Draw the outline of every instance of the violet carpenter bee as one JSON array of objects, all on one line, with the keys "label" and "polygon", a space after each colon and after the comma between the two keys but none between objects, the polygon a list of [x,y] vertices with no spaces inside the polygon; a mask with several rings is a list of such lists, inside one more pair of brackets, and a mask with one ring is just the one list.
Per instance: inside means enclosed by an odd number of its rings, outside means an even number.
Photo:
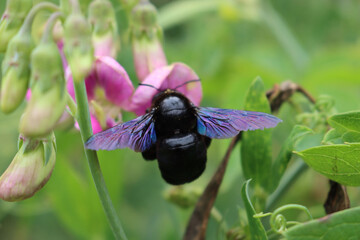
[{"label": "violet carpenter bee", "polygon": [[178,185],[193,181],[199,177],[205,169],[207,157],[207,148],[210,144],[211,138],[221,139],[234,137],[241,131],[269,128],[275,127],[281,120],[272,115],[260,112],[203,107],[197,107],[186,97],[182,93],[167,88],[165,91],[161,91],[153,97],[152,104],[149,110],[146,114],[127,122],[121,123],[111,128],[92,136],[85,144],[86,148],[96,150],[111,150],[128,147],[137,152],[141,152],[145,160],[157,160],[163,179],[170,184]]}]

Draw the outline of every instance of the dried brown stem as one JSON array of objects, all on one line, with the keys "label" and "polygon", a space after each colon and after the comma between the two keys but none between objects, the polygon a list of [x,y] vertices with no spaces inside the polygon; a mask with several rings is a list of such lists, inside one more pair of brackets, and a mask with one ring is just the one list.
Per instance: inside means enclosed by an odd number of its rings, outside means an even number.
[{"label": "dried brown stem", "polygon": [[[186,231],[183,238],[185,240],[201,240],[205,239],[205,236],[207,225],[211,210],[213,206],[219,189],[223,179],[228,161],[231,153],[234,147],[239,140],[241,140],[241,132],[237,137],[233,138],[222,161],[219,166],[203,193],[199,199],[194,209],[190,219],[187,226]],[[293,94],[297,92],[303,94],[311,103],[315,104],[315,99],[303,88],[297,84],[290,81],[286,81],[278,85],[279,84],[274,85],[273,89],[267,91],[266,95],[269,101],[271,107],[271,111],[274,112],[278,111],[283,103],[289,100]]]},{"label": "dried brown stem", "polygon": [[229,158],[233,149],[238,141],[238,137],[234,137],[231,142],[222,161],[219,166],[197,203],[190,219],[188,223],[187,228],[183,240],[201,240],[205,239],[205,236],[207,225],[211,210],[213,206],[225,172]]}]

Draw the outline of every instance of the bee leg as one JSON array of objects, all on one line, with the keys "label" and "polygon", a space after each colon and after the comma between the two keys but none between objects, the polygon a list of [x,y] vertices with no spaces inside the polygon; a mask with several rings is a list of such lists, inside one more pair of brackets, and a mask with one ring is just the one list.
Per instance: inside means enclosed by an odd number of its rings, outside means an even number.
[{"label": "bee leg", "polygon": [[156,158],[156,146],[155,144],[153,145],[147,150],[143,152],[142,153],[143,158],[148,161],[151,160],[155,160]]},{"label": "bee leg", "polygon": [[203,137],[205,144],[206,148],[208,148],[210,146],[211,142],[211,138],[204,136]]}]

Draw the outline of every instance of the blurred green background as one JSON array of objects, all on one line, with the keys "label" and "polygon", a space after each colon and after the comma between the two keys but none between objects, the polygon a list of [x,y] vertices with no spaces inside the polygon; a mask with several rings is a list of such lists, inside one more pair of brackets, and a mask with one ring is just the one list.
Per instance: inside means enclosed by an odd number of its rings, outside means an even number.
[{"label": "blurred green background", "polygon": [[[300,84],[315,97],[325,94],[334,98],[338,112],[360,110],[360,2],[355,0],[330,1],[322,0],[289,1],[285,0],[268,1],[254,0],[223,1],[219,4],[210,4],[214,1],[181,1],[153,0],[159,11],[159,21],[164,27],[164,48],[169,62],[184,62],[193,68],[201,78],[204,92],[202,105],[223,108],[242,108],[245,94],[255,76],[261,76],[267,89],[286,80],[292,80]],[[50,180],[43,189],[30,199],[16,203],[0,202],[0,239],[113,239],[112,235],[96,193],[83,152],[79,133],[73,130],[66,132],[56,132],[58,149],[56,165]],[[181,209],[164,199],[164,191],[171,187],[162,180],[156,162],[144,162],[141,155],[127,149],[108,152],[99,152],[101,167],[113,201],[129,239],[180,239],[192,209]],[[308,169],[278,204],[298,203],[308,207],[316,218],[325,215],[322,206],[328,190],[326,178]],[[241,205],[240,190],[244,180],[241,176],[239,145],[231,156],[229,167],[215,205],[231,227],[238,224],[238,210]],[[0,172],[4,171],[17,151],[17,125],[22,109],[18,109],[15,113],[6,116],[0,113]],[[118,1],[113,0],[122,36],[122,48],[117,59],[125,68],[136,85],[130,45],[127,39],[127,24],[125,12]],[[208,162],[206,172],[189,186],[202,189],[210,179],[226,150],[229,140],[214,140],[208,151]],[[275,148],[279,149],[282,140],[288,137],[290,126],[296,122],[288,105],[279,114],[286,122],[275,130]],[[219,223],[210,218],[207,239],[222,239]],[[357,188],[349,188],[350,198],[353,206],[360,204],[360,193]],[[0,2],[0,13],[4,10],[5,0]],[[132,119],[134,115],[127,113],[124,119]]]}]

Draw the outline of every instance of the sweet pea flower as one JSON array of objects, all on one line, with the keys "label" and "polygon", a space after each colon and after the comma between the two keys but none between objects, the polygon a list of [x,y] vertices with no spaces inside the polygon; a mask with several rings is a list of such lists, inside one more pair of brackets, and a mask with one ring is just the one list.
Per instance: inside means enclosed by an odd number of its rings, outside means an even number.
[{"label": "sweet pea flower", "polygon": [[[94,66],[89,75],[85,78],[85,82],[89,105],[93,130],[94,134],[115,125],[114,119],[121,119],[121,109],[127,109],[130,103],[130,99],[133,93],[134,89],[129,77],[124,68],[114,59],[108,56],[97,56],[95,59]],[[67,88],[70,95],[75,99],[75,95],[73,85],[73,80],[69,66],[66,70]]]},{"label": "sweet pea flower", "polygon": [[31,197],[44,186],[50,177],[55,164],[56,156],[55,136],[52,134],[45,139],[28,139],[20,137],[22,144],[18,152],[9,166],[0,178],[0,198],[6,201],[19,201]]},{"label": "sweet pea flower", "polygon": [[142,83],[153,86],[154,88],[149,87],[140,85],[134,93],[130,107],[127,108],[127,110],[135,112],[137,115],[141,115],[145,114],[146,110],[151,106],[152,98],[160,91],[168,89],[173,89],[178,91],[185,95],[191,102],[197,106],[200,104],[202,97],[202,89],[200,81],[194,82],[188,82],[194,80],[199,80],[199,77],[197,75],[190,67],[183,63],[175,63],[164,67],[158,68],[149,74]]},{"label": "sweet pea flower", "polygon": [[163,50],[162,43],[162,32],[161,28],[157,22],[157,13],[156,9],[150,2],[146,1],[140,1],[134,8],[132,11],[131,18],[130,34],[131,38],[132,48],[134,63],[136,74],[140,82],[143,82],[148,75],[153,71],[158,68],[163,67],[168,65],[166,57]]},{"label": "sweet pea flower", "polygon": [[88,20],[92,27],[92,41],[94,49],[95,56],[110,56],[114,58],[116,57],[117,51],[119,48],[120,43],[118,35],[118,31],[114,9],[110,1],[106,0],[95,0],[90,3],[88,11]]}]

